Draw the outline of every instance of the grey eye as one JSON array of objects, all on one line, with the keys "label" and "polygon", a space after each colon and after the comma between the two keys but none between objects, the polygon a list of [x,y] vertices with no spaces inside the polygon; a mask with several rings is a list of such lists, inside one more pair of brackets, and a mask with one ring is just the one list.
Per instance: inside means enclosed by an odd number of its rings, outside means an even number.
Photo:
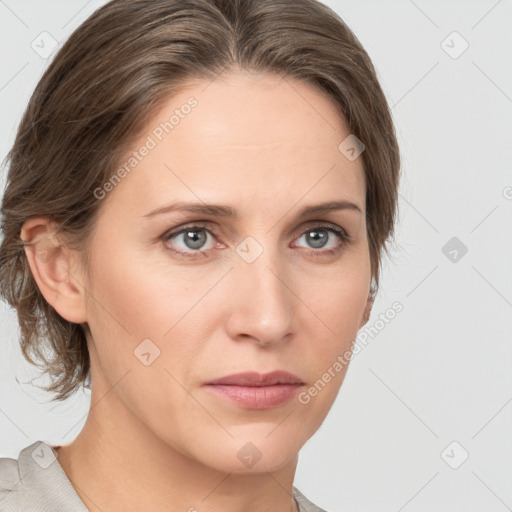
[{"label": "grey eye", "polygon": [[327,230],[323,229],[310,229],[305,233],[307,242],[312,244],[312,247],[317,248],[322,248],[326,244],[328,239],[328,235]]},{"label": "grey eye", "polygon": [[166,239],[166,240],[170,241],[180,249],[192,251],[196,251],[207,250],[212,247],[204,247],[207,241],[209,232],[207,229],[199,227],[187,227],[175,233],[170,234]]},{"label": "grey eye", "polygon": [[[325,248],[329,240],[329,238],[333,239],[329,248],[335,248],[337,244],[336,241],[336,237],[339,239],[342,238],[340,233],[336,230],[332,228],[326,227],[319,227],[315,228],[311,228],[307,230],[299,237],[299,241],[303,238],[305,238],[307,245],[311,248],[317,249],[321,249]],[[336,236],[330,238],[331,234]]]}]

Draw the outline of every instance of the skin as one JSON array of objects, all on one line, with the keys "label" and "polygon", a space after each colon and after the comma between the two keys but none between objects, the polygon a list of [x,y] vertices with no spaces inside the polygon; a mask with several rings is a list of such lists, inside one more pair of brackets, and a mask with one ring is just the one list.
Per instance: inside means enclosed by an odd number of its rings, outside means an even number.
[{"label": "skin", "polygon": [[[151,131],[194,95],[199,104],[104,198],[91,247],[92,267],[90,276],[80,265],[77,255],[51,234],[52,226],[42,217],[25,222],[22,233],[33,275],[46,300],[68,321],[89,324],[92,383],[91,409],[84,427],[72,444],[56,447],[59,462],[90,511],[278,511],[297,510],[291,492],[300,449],[321,425],[336,397],[346,372],[346,366],[306,405],[294,399],[280,406],[262,410],[245,410],[204,390],[203,382],[237,372],[284,369],[300,377],[308,390],[349,348],[368,317],[371,273],[365,214],[365,180],[362,158],[350,162],[337,147],[350,132],[330,99],[312,85],[274,75],[239,72],[208,81],[191,82],[188,88],[169,100],[148,125],[134,149],[140,148]],[[147,219],[145,213],[176,200],[230,205],[239,213],[236,219],[193,213],[173,212]],[[168,247],[198,255],[185,235],[164,238],[164,234],[197,224],[207,229],[200,257],[184,259],[171,254]],[[304,206],[343,199],[357,204],[362,212],[346,209],[297,218],[297,212]],[[316,245],[307,235],[325,223],[341,227],[352,237],[348,243],[327,230],[325,246]],[[146,337],[160,349],[160,355],[147,367],[133,353]],[[250,236],[264,251],[250,264],[236,250]],[[260,461],[248,468],[236,455],[249,441],[262,453]],[[52,258],[39,258],[35,252],[39,243],[52,248]],[[341,244],[341,250],[330,255],[321,252]]]}]

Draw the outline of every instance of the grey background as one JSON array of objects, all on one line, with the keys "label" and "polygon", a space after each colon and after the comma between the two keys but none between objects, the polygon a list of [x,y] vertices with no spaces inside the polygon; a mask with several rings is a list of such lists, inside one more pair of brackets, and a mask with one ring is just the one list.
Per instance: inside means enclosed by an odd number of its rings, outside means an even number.
[{"label": "grey background", "polygon": [[[512,324],[512,235],[512,63],[512,0],[452,1],[401,0],[387,1],[332,1],[325,2],[347,22],[371,55],[392,109],[400,140],[403,162],[397,242],[385,266],[380,292],[368,325],[378,331],[352,362],[336,403],[322,426],[301,451],[295,485],[315,503],[329,511],[512,511]],[[24,1],[0,0],[0,90],[1,114],[0,158],[4,157],[13,141],[15,130],[28,100],[48,61],[33,50],[30,44],[46,31],[60,43],[104,1]],[[29,383],[38,374],[21,358],[15,312],[0,302],[1,341],[0,348],[0,456],[16,457],[22,448],[40,439],[57,445],[71,442],[84,424],[88,408],[88,395],[82,392],[64,403],[54,403]],[[382,328],[376,321],[398,300],[404,309]],[[460,56],[466,40],[469,46]]]}]

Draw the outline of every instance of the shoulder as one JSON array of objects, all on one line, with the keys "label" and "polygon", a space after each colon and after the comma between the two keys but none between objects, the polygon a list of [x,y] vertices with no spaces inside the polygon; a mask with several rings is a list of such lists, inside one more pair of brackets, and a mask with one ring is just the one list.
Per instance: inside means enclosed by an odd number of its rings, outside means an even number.
[{"label": "shoulder", "polygon": [[326,512],[325,510],[320,508],[307,499],[296,487],[293,487],[293,495],[298,505],[299,512]]},{"label": "shoulder", "polygon": [[76,493],[65,473],[56,458],[56,453],[49,444],[42,441],[38,441],[21,450],[17,460],[10,458],[0,458],[0,512],[39,512],[59,510],[65,512],[87,512],[87,509]]}]

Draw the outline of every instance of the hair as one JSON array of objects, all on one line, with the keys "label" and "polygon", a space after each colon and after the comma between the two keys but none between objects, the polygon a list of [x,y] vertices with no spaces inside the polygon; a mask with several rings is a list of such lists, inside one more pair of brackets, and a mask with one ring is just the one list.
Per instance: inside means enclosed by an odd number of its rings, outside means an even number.
[{"label": "hair", "polygon": [[97,10],[74,31],[55,56],[35,88],[19,126],[13,145],[4,161],[9,167],[1,209],[3,239],[0,248],[0,294],[17,312],[22,353],[29,362],[42,368],[52,378],[45,390],[55,392],[57,400],[64,400],[88,380],[90,367],[87,339],[88,325],[68,322],[44,299],[31,272],[20,235],[22,226],[29,218],[43,216],[54,222],[69,247],[78,251],[86,269],[90,268],[88,250],[101,203],[93,192],[110,178],[122,158],[160,106],[194,79],[212,80],[221,73],[242,71],[273,73],[313,84],[332,99],[344,118],[351,133],[364,143],[363,160],[366,184],[366,216],[372,279],[372,299],[378,290],[381,256],[394,232],[400,167],[399,151],[390,110],[370,58],[356,37],[337,14],[317,0],[113,0]]}]

